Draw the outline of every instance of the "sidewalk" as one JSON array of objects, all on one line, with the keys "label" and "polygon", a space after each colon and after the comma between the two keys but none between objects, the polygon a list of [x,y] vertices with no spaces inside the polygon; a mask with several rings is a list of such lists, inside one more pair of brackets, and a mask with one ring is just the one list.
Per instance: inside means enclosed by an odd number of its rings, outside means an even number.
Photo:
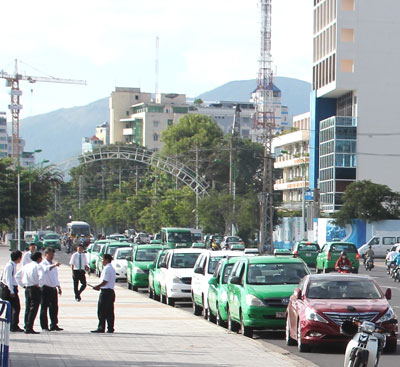
[{"label": "sidewalk", "polygon": [[[287,352],[279,348],[245,338],[227,331],[177,308],[173,308],[147,298],[146,294],[136,293],[120,286],[116,287],[116,334],[89,334],[97,325],[97,318],[96,314],[98,293],[89,287],[82,295],[82,302],[76,304],[73,294],[71,271],[66,265],[61,265],[59,272],[63,294],[59,299],[59,326],[65,329],[61,332],[43,332],[39,335],[28,335],[21,333],[11,333],[10,342],[10,366],[15,367],[80,366],[109,367],[141,366],[146,367],[161,366],[166,367],[243,366],[278,366],[282,367],[303,366],[312,366],[311,362],[290,359]],[[1,245],[0,250],[0,267],[2,270],[9,256],[9,250]],[[23,326],[24,304],[24,293],[20,292],[22,307],[19,326]],[[98,278],[94,276],[88,278],[88,283],[97,284]],[[35,326],[35,331],[41,331],[37,318]],[[55,256],[62,257],[58,251]]]}]

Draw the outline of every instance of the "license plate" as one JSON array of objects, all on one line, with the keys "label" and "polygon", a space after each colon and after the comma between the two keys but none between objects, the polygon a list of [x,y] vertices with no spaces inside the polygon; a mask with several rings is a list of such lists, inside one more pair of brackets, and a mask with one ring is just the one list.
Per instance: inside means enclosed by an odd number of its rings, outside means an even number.
[{"label": "license plate", "polygon": [[311,257],[311,253],[306,253],[306,257]]},{"label": "license plate", "polygon": [[282,319],[286,318],[286,313],[284,312],[276,312],[276,318]]}]

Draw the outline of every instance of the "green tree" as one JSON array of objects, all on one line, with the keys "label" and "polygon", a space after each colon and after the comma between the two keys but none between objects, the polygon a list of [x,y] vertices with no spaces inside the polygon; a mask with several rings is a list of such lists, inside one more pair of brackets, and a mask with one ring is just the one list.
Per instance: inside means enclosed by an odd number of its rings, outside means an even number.
[{"label": "green tree", "polygon": [[343,198],[343,206],[335,215],[335,222],[339,225],[343,226],[350,223],[352,219],[362,219],[371,222],[389,219],[398,219],[400,214],[399,205],[400,207],[400,195],[397,193],[392,191],[388,186],[374,183],[368,180],[353,182],[346,189]]}]

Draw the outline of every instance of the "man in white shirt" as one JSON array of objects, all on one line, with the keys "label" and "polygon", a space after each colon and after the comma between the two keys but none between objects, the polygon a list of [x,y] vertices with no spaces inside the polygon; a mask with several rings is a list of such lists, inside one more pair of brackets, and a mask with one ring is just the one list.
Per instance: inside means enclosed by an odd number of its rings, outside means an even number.
[{"label": "man in white shirt", "polygon": [[98,320],[99,318],[98,328],[90,332],[95,333],[104,333],[105,331],[106,321],[107,323],[107,333],[114,333],[114,322],[115,318],[114,311],[115,294],[114,290],[116,277],[116,273],[115,270],[111,264],[112,260],[112,256],[109,254],[103,254],[103,262],[104,268],[101,274],[100,283],[92,289],[96,290],[100,290],[98,305]]},{"label": "man in white shirt", "polygon": [[[58,294],[61,295],[62,293],[58,277],[58,268],[61,264],[60,262],[54,262],[55,249],[49,247],[44,251],[45,259],[41,263],[42,271],[40,279],[40,283],[42,291],[40,318],[40,322],[42,330],[47,331],[62,331],[63,329],[58,326]],[[49,310],[50,318],[50,330],[48,324],[48,318],[47,314]]]},{"label": "man in white shirt", "polygon": [[36,244],[34,243],[30,243],[28,248],[29,250],[24,253],[22,260],[22,266],[24,266],[32,262],[31,257],[35,252],[36,250]]},{"label": "man in white shirt", "polygon": [[21,263],[22,256],[22,252],[18,251],[13,251],[11,254],[11,260],[6,265],[4,269],[0,285],[1,285],[1,297],[2,299],[10,302],[11,306],[11,326],[10,330],[13,332],[23,332],[24,330],[19,327],[20,302],[18,294],[18,285],[15,276],[17,272],[17,264]]},{"label": "man in white shirt", "polygon": [[40,279],[42,270],[39,264],[42,260],[42,254],[39,252],[35,252],[32,256],[32,262],[24,266],[21,270],[17,272],[16,276],[16,280],[19,285],[25,288],[25,333],[28,334],[40,334],[33,330],[34,321],[37,315],[41,299]]},{"label": "man in white shirt", "polygon": [[[86,287],[86,279],[85,270],[89,270],[87,257],[83,252],[83,245],[79,244],[75,253],[71,257],[69,264],[71,265],[73,273],[73,283],[74,287],[75,299],[77,302],[81,302],[81,294]],[[82,284],[78,290],[79,282]]]}]

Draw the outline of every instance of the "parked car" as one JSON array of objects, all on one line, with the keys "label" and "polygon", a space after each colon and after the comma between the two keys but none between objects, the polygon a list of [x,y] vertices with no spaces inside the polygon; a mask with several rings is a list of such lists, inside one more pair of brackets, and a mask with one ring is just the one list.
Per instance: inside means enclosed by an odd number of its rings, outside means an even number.
[{"label": "parked car", "polygon": [[161,290],[160,279],[161,273],[160,264],[163,262],[166,255],[166,250],[163,250],[159,251],[152,265],[149,266],[149,297],[154,299],[156,300],[160,300],[161,294]]},{"label": "parked car", "polygon": [[114,254],[112,262],[112,266],[113,266],[116,272],[116,281],[121,280],[125,280],[127,277],[127,259],[132,253],[132,247],[124,247],[120,248],[117,248]]},{"label": "parked car", "polygon": [[112,235],[107,236],[107,239],[114,241],[118,241],[123,240],[126,238],[124,234],[120,234],[116,233],[114,234],[110,234]]},{"label": "parked car", "polygon": [[315,267],[316,265],[317,257],[320,250],[318,243],[314,242],[300,241],[293,246],[292,251],[293,256],[296,257],[301,258],[308,266]]},{"label": "parked car", "polygon": [[206,250],[189,248],[187,249],[174,249],[168,250],[164,260],[160,265],[161,271],[160,281],[161,287],[161,301],[169,305],[174,306],[176,301],[191,301],[191,285],[193,273],[193,269],[199,255]]},{"label": "parked car", "polygon": [[51,247],[55,249],[61,250],[61,243],[60,236],[56,233],[48,233],[43,236],[43,248]]},{"label": "parked car", "polygon": [[206,248],[206,245],[204,243],[200,242],[194,242],[191,247],[193,248],[197,248],[204,249]]},{"label": "parked car", "polygon": [[258,248],[246,248],[244,251],[244,256],[256,256],[260,255]]},{"label": "parked car", "polygon": [[137,244],[148,244],[150,243],[150,239],[149,237],[146,233],[142,232],[141,232],[137,234],[134,241]]},{"label": "parked car", "polygon": [[238,260],[234,266],[231,273],[228,285],[228,328],[232,331],[237,331],[240,329],[243,336],[252,337],[254,329],[285,329],[286,309],[289,302],[289,298],[300,281],[305,275],[309,274],[308,268],[302,260],[297,258],[280,256],[258,256],[256,257],[243,257]]},{"label": "parked car", "polygon": [[127,259],[127,278],[128,288],[136,291],[140,288],[147,288],[149,283],[149,274],[150,268],[154,261],[159,251],[164,248],[160,245],[135,245],[131,251],[131,255]]},{"label": "parked car", "polygon": [[87,249],[88,265],[90,269],[90,272],[95,272],[96,270],[96,265],[101,252],[102,247],[106,244],[110,242],[109,240],[97,240],[99,241],[95,241],[95,243]]},{"label": "parked car", "polygon": [[199,255],[194,267],[194,274],[193,274],[191,287],[192,291],[193,313],[198,316],[203,313],[204,317],[208,318],[208,304],[207,299],[209,284],[209,282],[220,260],[229,257],[237,257],[242,256],[242,253],[238,251],[216,251],[208,250]]},{"label": "parked car", "polygon": [[192,229],[188,228],[163,227],[165,228],[161,228],[161,238],[162,244],[171,248],[171,249],[176,248],[190,248],[192,244],[192,235],[191,230]]},{"label": "parked car", "polygon": [[233,251],[244,251],[245,249],[245,245],[241,243],[231,243],[230,246],[230,250]]},{"label": "parked car", "polygon": [[208,306],[208,317],[211,322],[216,322],[220,326],[225,327],[228,319],[228,297],[227,293],[228,285],[228,280],[234,264],[241,258],[237,257],[227,258],[220,260],[214,273],[212,278],[209,280],[209,284],[207,300]]},{"label": "parked car", "polygon": [[225,236],[220,244],[221,248],[224,248],[226,244],[230,245],[232,243],[239,243],[244,244],[241,238],[237,236]]},{"label": "parked car", "polygon": [[317,257],[316,264],[316,272],[318,273],[322,272],[327,273],[335,270],[335,265],[341,253],[341,252],[345,251],[347,253],[348,259],[352,262],[353,272],[358,274],[360,256],[359,255],[356,247],[353,243],[336,241],[334,242],[329,242],[324,245],[321,250]]},{"label": "parked car", "polygon": [[[345,343],[352,339],[340,333],[340,326],[346,319],[357,317],[363,321],[370,321],[376,323],[382,323],[382,327],[390,331],[387,336],[386,349],[393,352],[397,349],[397,325],[393,325],[389,321],[396,318],[394,311],[387,301],[391,299],[391,290],[387,289],[385,294],[375,280],[367,276],[336,274],[307,275],[295,290],[291,298],[287,309],[286,340],[287,345],[294,345],[297,341],[299,352],[309,351],[313,345]],[[348,310],[349,303],[357,309],[357,314]]]},{"label": "parked car", "polygon": [[100,276],[104,266],[103,267],[102,258],[104,254],[109,254],[112,256],[114,256],[116,250],[119,248],[127,247],[127,243],[121,242],[109,242],[102,246],[99,254],[98,255],[96,265],[96,275]]},{"label": "parked car", "polygon": [[363,256],[369,248],[370,245],[375,254],[375,257],[379,257],[382,258],[386,257],[387,250],[390,250],[393,245],[400,242],[400,238],[399,233],[388,232],[383,235],[378,235],[374,236],[365,244],[361,246],[358,250],[360,256]]}]

